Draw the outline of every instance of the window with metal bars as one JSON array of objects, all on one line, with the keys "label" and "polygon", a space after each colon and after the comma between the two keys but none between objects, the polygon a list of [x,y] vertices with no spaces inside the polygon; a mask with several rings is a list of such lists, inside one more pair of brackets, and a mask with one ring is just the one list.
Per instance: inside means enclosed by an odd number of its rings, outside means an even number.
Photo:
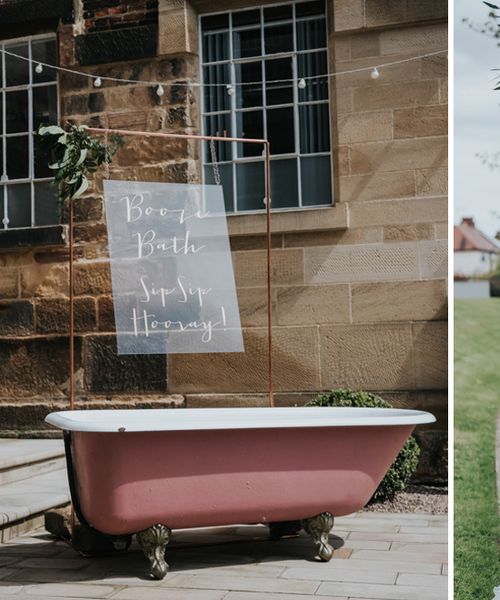
[{"label": "window with metal bars", "polygon": [[[271,159],[271,205],[272,209],[303,208],[333,204],[330,134],[330,121],[326,13],[324,0],[310,0],[200,16],[202,99],[202,125],[204,134],[256,138],[266,138],[270,141]],[[227,212],[256,211],[265,209],[265,178],[262,148],[257,145],[219,142],[215,147]],[[212,160],[209,146],[203,147],[204,179],[206,183],[214,183]]]},{"label": "window with metal bars", "polygon": [[[0,155],[0,167],[2,171],[0,179],[0,229],[31,227],[55,224],[60,222],[59,205],[54,188],[50,185],[52,173],[48,166],[48,157],[38,153],[34,134],[40,124],[58,124],[57,74],[55,70],[47,67],[38,68],[38,61],[57,65],[56,37],[46,35],[0,42],[0,47],[8,53],[2,52],[0,67],[0,132],[1,136]],[[36,62],[31,63],[17,55]]]}]

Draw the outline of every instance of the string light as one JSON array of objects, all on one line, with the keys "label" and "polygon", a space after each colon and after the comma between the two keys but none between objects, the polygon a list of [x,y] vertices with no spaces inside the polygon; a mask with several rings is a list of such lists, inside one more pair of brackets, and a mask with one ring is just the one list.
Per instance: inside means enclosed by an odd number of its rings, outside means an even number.
[{"label": "string light", "polygon": [[[78,71],[73,69],[58,66],[43,62],[39,62],[4,49],[0,47],[0,52],[11,57],[31,63],[36,63],[35,71],[39,74],[38,68],[48,67],[55,70],[93,79],[93,83],[95,87],[101,87],[103,81],[108,81],[117,83],[134,84],[142,84],[157,87],[158,92],[159,82],[104,76],[97,76],[87,72]],[[412,61],[447,53],[448,49],[443,49],[434,52],[418,55],[373,66],[361,67],[349,70],[304,77],[299,82],[299,88],[303,81],[307,85],[307,81],[326,79],[339,76],[369,71],[372,78],[376,79],[380,76],[379,69],[405,63]],[[162,86],[191,87],[226,87],[228,95],[234,95],[236,91],[234,86],[242,86],[261,85],[263,81],[247,82],[237,82],[233,84],[219,83],[181,82],[175,81],[173,82],[163,82]],[[273,84],[283,83],[288,84],[295,82],[293,78],[273,80]]]},{"label": "string light", "polygon": [[301,89],[305,89],[307,84],[304,78],[301,78],[298,82],[298,88]]},{"label": "string light", "polygon": [[43,65],[40,63],[39,62],[35,68],[35,72],[38,74],[41,74],[43,71]]},{"label": "string light", "polygon": [[160,84],[159,84],[156,89],[156,94],[160,97],[164,95],[164,89],[162,85]]}]

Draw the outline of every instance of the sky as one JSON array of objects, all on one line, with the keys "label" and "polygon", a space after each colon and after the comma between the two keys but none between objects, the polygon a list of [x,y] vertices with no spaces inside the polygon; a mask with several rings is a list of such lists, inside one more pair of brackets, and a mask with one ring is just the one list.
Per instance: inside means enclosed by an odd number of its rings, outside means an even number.
[{"label": "sky", "polygon": [[[480,25],[488,19],[488,9],[480,0],[455,0],[455,95],[455,202],[454,217],[455,223],[460,222],[463,216],[473,216],[478,228],[488,235],[493,237],[500,228],[500,216],[492,216],[492,211],[500,212],[500,91],[493,91],[495,74],[491,69],[500,68],[500,41],[471,30],[462,20],[465,16]],[[491,170],[476,157],[477,153],[493,155],[498,153],[499,168]]]}]

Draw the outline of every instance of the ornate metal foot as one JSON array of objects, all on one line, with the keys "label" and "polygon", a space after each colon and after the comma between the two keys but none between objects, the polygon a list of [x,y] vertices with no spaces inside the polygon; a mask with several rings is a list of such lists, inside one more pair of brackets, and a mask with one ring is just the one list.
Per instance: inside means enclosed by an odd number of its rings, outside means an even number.
[{"label": "ornate metal foot", "polygon": [[273,522],[269,524],[270,539],[274,541],[279,541],[284,537],[288,538],[293,537],[297,537],[299,533],[302,526],[300,521],[284,521],[282,522]]},{"label": "ornate metal foot", "polygon": [[334,519],[332,515],[328,512],[325,512],[313,517],[302,521],[302,525],[304,529],[311,537],[318,549],[318,556],[320,560],[327,562],[332,558],[334,549],[329,543],[329,533],[333,527]]},{"label": "ornate metal foot", "polygon": [[166,546],[170,540],[171,534],[171,530],[162,524],[158,524],[136,534],[137,540],[143,552],[150,562],[150,571],[153,578],[158,579],[163,579],[167,573],[169,567],[165,559],[165,550]]}]

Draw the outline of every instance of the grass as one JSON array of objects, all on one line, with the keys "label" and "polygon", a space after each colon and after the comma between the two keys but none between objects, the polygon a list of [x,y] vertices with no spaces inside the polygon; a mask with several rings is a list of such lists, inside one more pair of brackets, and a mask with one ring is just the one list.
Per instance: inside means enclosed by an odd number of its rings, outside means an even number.
[{"label": "grass", "polygon": [[500,585],[500,529],[496,491],[495,464],[495,436],[496,420],[500,413],[500,299],[482,300],[455,300],[455,544],[455,600],[492,600],[494,587]]}]

